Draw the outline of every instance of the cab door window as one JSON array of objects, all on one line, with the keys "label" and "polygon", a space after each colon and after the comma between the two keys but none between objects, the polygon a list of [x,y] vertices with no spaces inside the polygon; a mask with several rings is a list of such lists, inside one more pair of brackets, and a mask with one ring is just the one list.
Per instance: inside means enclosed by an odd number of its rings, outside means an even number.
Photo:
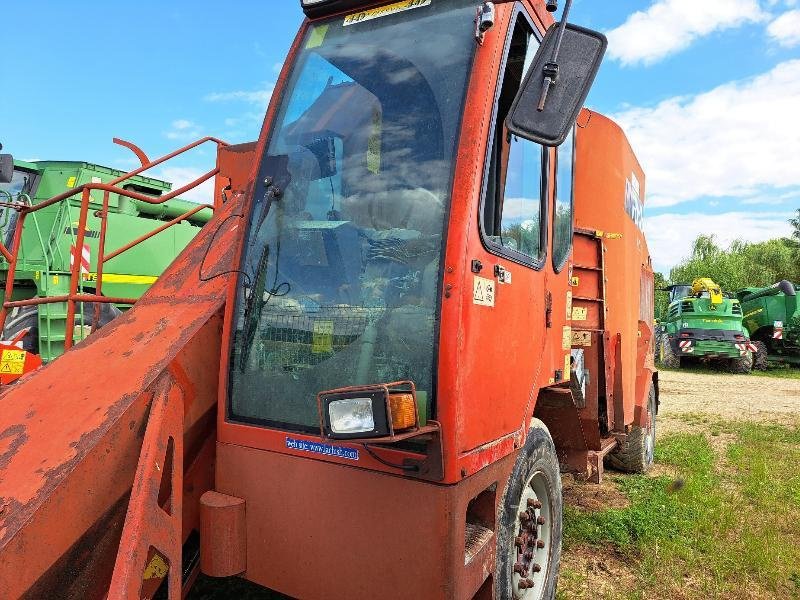
[{"label": "cab door window", "polygon": [[553,266],[557,272],[562,269],[571,251],[573,232],[573,193],[575,134],[574,128],[563,144],[557,149],[556,164],[556,179],[555,202],[553,222]]},{"label": "cab door window", "polygon": [[505,127],[505,120],[525,74],[540,44],[523,14],[519,12],[508,52],[496,114],[495,131],[491,149],[487,183],[481,221],[484,243],[490,251],[538,268],[543,262],[546,244],[544,199],[546,195],[546,152],[541,145],[511,135]]}]

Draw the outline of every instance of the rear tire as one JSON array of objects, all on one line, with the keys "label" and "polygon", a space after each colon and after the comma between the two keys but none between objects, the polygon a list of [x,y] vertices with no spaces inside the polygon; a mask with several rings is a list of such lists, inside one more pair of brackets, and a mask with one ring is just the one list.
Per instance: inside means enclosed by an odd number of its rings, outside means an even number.
[{"label": "rear tire", "polygon": [[22,339],[23,350],[33,353],[38,353],[39,346],[38,323],[38,306],[23,306],[14,308],[8,313],[4,327],[2,336],[4,341],[10,341],[26,328],[30,328],[27,334]]},{"label": "rear tire", "polygon": [[645,426],[634,425],[628,434],[606,458],[606,464],[617,470],[630,473],[645,473],[650,470],[654,462],[654,451],[656,440],[656,419],[657,413],[655,389],[651,384],[647,402],[647,422]]},{"label": "rear tire", "polygon": [[497,534],[495,596],[498,600],[551,600],[555,597],[561,556],[563,503],[560,470],[554,444],[547,428],[539,419],[533,419],[525,444],[520,451],[503,495]]},{"label": "rear tire", "polygon": [[753,354],[749,351],[744,354],[746,355],[736,358],[730,359],[728,363],[728,370],[734,374],[748,374],[752,371],[754,363]]},{"label": "rear tire", "polygon": [[674,369],[679,369],[681,366],[681,357],[675,353],[670,342],[668,334],[664,333],[660,338],[659,349],[659,361],[665,368]]},{"label": "rear tire", "polygon": [[761,341],[756,341],[752,343],[756,347],[756,351],[753,355],[753,369],[755,370],[766,371],[768,367],[768,349],[766,344]]}]

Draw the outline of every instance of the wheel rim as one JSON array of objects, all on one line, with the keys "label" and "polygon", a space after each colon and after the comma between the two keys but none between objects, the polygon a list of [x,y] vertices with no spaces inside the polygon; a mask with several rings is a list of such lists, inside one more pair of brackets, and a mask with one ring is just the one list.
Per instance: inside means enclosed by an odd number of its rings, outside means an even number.
[{"label": "wheel rim", "polygon": [[509,551],[510,563],[512,567],[512,594],[514,599],[537,600],[544,598],[550,565],[553,519],[549,490],[546,479],[541,471],[536,471],[523,486],[516,509],[517,515],[513,529],[515,534]]},{"label": "wheel rim", "polygon": [[646,464],[649,465],[654,462],[654,456],[655,434],[656,427],[655,422],[655,408],[653,399],[651,398],[648,402],[648,420],[645,437],[645,452]]}]

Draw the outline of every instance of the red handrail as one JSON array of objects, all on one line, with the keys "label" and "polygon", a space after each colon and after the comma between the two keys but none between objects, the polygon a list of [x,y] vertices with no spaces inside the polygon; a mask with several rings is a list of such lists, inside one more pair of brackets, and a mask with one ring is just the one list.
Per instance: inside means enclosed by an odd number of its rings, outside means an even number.
[{"label": "red handrail", "polygon": [[[11,207],[19,212],[11,250],[0,239],[0,253],[9,262],[4,299],[0,313],[0,332],[4,327],[8,310],[16,307],[67,302],[66,328],[64,344],[66,350],[73,346],[74,340],[75,310],[77,302],[93,302],[97,304],[95,311],[95,323],[99,314],[100,303],[134,304],[135,298],[110,298],[101,295],[103,267],[105,263],[137,245],[206,208],[214,209],[213,205],[203,204],[194,208],[106,255],[105,249],[109,194],[113,193],[151,204],[161,204],[199,186],[219,173],[219,168],[215,168],[180,188],[157,198],[118,187],[119,184],[145,171],[161,164],[206,142],[214,142],[218,148],[228,145],[225,141],[213,137],[206,137],[150,162],[107,183],[87,183],[32,206],[18,205]],[[80,279],[80,260],[73,260],[70,271],[70,289],[67,295],[31,298],[26,300],[12,301],[15,275],[24,223],[26,215],[69,199],[81,193],[81,204],[75,248],[83,248],[92,189],[104,191],[102,209],[96,213],[101,222],[97,266],[96,294],[79,293]]]}]

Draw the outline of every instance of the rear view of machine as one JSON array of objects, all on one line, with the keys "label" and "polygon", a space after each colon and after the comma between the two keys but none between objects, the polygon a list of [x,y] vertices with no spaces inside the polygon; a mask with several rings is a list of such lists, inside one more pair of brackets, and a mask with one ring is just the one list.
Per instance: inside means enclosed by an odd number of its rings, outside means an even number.
[{"label": "rear view of machine", "polygon": [[708,278],[698,278],[690,285],[673,285],[663,291],[670,293],[670,301],[666,314],[659,319],[660,333],[658,356],[661,363],[668,368],[678,368],[691,362],[715,365],[735,373],[746,374],[752,370],[756,348],[742,322],[743,313],[740,301],[731,295],[724,294],[718,285]]},{"label": "rear view of machine", "polygon": [[796,366],[800,365],[800,306],[798,302],[798,286],[789,281],[784,280],[766,288],[749,288],[739,291],[737,295],[742,305],[744,316],[744,323],[756,348],[755,368],[766,370],[769,360],[791,364]]}]

